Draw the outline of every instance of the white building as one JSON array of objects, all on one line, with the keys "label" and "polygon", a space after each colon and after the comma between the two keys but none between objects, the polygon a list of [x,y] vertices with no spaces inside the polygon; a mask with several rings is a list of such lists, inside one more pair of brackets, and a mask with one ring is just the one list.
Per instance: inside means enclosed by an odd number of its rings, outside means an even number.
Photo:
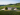
[{"label": "white building", "polygon": [[12,10],[12,7],[8,7],[8,10]]},{"label": "white building", "polygon": [[17,10],[16,6],[14,10]]},{"label": "white building", "polygon": [[5,7],[2,9],[0,10],[5,10]]}]

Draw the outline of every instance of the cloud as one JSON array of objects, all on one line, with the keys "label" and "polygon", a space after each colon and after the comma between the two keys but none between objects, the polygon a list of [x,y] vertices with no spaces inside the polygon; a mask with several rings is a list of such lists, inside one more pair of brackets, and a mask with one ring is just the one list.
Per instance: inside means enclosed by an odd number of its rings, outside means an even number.
[{"label": "cloud", "polygon": [[5,4],[16,3],[20,2],[20,0],[0,0],[0,4]]}]

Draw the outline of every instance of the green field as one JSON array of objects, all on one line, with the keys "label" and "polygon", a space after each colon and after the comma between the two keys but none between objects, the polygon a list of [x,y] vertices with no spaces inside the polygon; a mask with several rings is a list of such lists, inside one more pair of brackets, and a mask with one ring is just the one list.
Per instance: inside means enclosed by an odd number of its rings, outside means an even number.
[{"label": "green field", "polygon": [[20,12],[12,11],[0,11],[0,15],[20,15]]},{"label": "green field", "polygon": [[5,6],[1,6],[0,9],[4,8],[5,7],[15,7],[20,9],[20,6],[14,5],[7,5]]},{"label": "green field", "polygon": [[20,10],[20,3],[16,3],[18,4],[11,5],[1,6],[0,8],[1,12],[0,10],[0,15],[20,15],[20,11],[8,10],[7,11],[3,10],[1,10],[2,8],[7,7],[15,7],[19,9],[17,10]]},{"label": "green field", "polygon": [[[16,11],[18,12],[14,11],[2,11],[4,10],[0,11],[0,15],[20,15],[20,12]],[[9,5],[5,6],[5,7],[14,7],[20,8],[20,6],[10,5]],[[4,8],[4,7],[4,6],[1,6],[0,9]]]}]

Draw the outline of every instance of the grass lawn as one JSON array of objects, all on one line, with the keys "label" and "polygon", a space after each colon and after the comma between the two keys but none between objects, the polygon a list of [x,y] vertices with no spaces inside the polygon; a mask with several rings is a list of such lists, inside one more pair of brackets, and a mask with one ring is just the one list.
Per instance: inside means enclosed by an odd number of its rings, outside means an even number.
[{"label": "grass lawn", "polygon": [[20,15],[20,12],[16,12],[15,10],[10,11],[12,10],[2,11],[4,10],[0,11],[0,15]]},{"label": "grass lawn", "polygon": [[[5,7],[14,7],[20,8],[20,6],[10,5],[9,5],[5,6]],[[4,7],[4,6],[1,6],[0,9],[4,8]]]}]

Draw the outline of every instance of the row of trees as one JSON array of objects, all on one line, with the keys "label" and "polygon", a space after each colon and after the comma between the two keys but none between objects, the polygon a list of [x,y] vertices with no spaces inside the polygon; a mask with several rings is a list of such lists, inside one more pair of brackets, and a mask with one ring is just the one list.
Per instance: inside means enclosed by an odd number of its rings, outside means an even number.
[{"label": "row of trees", "polygon": [[20,6],[20,3],[15,3],[17,4],[8,4],[11,5],[16,5]]}]

